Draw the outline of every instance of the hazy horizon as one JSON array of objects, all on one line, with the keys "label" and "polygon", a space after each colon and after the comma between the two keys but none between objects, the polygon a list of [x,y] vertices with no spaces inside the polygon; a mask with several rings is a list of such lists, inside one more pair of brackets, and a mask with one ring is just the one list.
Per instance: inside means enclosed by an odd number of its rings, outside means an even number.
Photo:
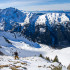
[{"label": "hazy horizon", "polygon": [[12,7],[25,11],[41,11],[45,10],[43,11],[54,10],[70,10],[70,0],[61,0],[63,1],[59,0],[58,1],[56,0],[34,0],[36,1],[32,0],[26,0],[28,1],[24,0],[4,0],[0,1],[0,9],[9,8],[7,7]]}]

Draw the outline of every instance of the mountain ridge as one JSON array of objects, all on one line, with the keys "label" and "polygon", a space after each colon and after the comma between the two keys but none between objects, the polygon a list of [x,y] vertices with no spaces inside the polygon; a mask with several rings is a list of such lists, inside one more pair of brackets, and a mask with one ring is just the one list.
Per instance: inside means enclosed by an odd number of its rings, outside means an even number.
[{"label": "mountain ridge", "polygon": [[[37,13],[39,12],[35,13],[25,13],[17,9],[11,7],[4,9],[3,8],[0,12],[0,23],[1,31],[2,29],[7,31],[12,29],[15,25],[17,26],[21,25],[24,26],[25,24],[34,23],[38,25],[40,23],[44,24],[42,23],[47,24],[45,23],[50,24],[52,25],[53,24],[56,23],[54,24],[59,23],[65,23],[66,21],[70,21],[70,14],[68,13],[61,13],[58,11],[60,13],[54,13],[52,12],[51,14],[50,10],[48,13]],[[8,27],[6,26],[10,26],[10,28]],[[6,27],[7,27],[7,28],[6,29]],[[52,24],[51,24],[51,23],[52,23]]]},{"label": "mountain ridge", "polygon": [[[68,45],[70,41],[70,39],[68,38],[70,35],[70,31],[69,33],[70,29],[70,13],[59,13],[61,12],[57,13],[34,13],[32,12],[28,13],[30,12],[26,13],[28,12],[25,13],[20,11],[20,10],[13,8],[7,8],[0,11],[0,30],[14,32],[21,32],[22,34],[23,35],[29,39],[30,39],[35,42],[42,43],[53,46],[60,46],[61,44],[63,45],[65,41]],[[60,32],[60,36],[59,34]]]}]

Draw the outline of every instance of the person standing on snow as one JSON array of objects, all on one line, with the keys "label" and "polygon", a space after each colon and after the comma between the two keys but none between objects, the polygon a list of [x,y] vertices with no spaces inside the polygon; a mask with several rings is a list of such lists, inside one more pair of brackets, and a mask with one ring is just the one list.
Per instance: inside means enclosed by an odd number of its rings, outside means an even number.
[{"label": "person standing on snow", "polygon": [[19,59],[17,50],[15,53],[14,51],[15,59]]}]

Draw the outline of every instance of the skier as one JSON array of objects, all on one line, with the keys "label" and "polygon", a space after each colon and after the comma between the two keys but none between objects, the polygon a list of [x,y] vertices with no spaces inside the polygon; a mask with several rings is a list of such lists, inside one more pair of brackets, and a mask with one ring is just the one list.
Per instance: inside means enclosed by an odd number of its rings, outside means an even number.
[{"label": "skier", "polygon": [[15,59],[19,59],[17,50],[15,53],[14,51]]}]

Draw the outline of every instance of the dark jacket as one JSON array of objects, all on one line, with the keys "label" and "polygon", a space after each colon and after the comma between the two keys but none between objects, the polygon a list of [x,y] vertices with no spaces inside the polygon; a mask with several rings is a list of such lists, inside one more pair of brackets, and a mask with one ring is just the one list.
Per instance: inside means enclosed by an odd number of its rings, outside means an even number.
[{"label": "dark jacket", "polygon": [[18,56],[18,52],[14,52],[14,55],[17,56]]}]

